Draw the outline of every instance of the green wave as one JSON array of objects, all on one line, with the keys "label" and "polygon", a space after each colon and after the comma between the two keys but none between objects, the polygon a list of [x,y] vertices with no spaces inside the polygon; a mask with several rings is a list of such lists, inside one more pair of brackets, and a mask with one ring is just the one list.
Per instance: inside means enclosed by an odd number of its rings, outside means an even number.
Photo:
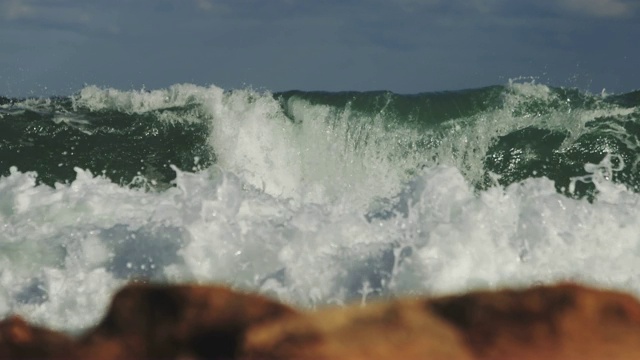
[{"label": "green wave", "polygon": [[52,186],[57,182],[71,182],[75,177],[75,166],[106,176],[122,185],[162,189],[169,186],[175,175],[170,164],[187,171],[210,167],[217,160],[211,133],[225,130],[214,128],[212,119],[218,116],[250,116],[241,112],[224,112],[238,92],[246,92],[241,108],[259,113],[259,107],[270,107],[262,121],[287,121],[295,125],[307,121],[321,122],[329,129],[339,129],[354,153],[376,150],[399,164],[404,157],[416,160],[402,163],[408,179],[422,167],[442,164],[456,166],[478,190],[497,184],[505,186],[528,178],[545,176],[554,181],[559,192],[572,196],[596,196],[593,184],[574,181],[585,174],[585,164],[597,164],[608,154],[616,154],[622,169],[611,174],[612,181],[624,184],[635,191],[640,191],[640,178],[637,167],[640,157],[640,91],[614,95],[593,95],[574,89],[554,88],[532,83],[511,83],[507,85],[457,91],[410,94],[397,94],[386,91],[362,92],[320,92],[290,91],[272,94],[239,90],[228,92],[211,88],[173,87],[162,92],[125,92],[92,88],[91,96],[82,93],[69,97],[42,99],[18,99],[0,98],[0,175],[7,176],[13,165],[21,171],[36,171],[40,182]]}]

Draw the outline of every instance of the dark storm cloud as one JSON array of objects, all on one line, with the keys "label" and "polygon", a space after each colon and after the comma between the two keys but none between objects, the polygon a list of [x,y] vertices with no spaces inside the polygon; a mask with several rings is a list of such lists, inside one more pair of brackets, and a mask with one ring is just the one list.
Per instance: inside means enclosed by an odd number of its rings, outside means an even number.
[{"label": "dark storm cloud", "polygon": [[640,57],[636,39],[640,36],[639,8],[636,0],[326,0],[186,0],[0,0],[0,94],[19,95],[75,92],[86,83],[122,88],[163,87],[180,82],[217,85],[226,88],[252,86],[274,90],[292,89],[357,90],[388,89],[400,92],[412,92],[477,87],[506,82],[510,77],[534,76],[551,85],[567,85],[600,90],[603,86],[620,92],[639,87],[640,77],[635,69]]}]

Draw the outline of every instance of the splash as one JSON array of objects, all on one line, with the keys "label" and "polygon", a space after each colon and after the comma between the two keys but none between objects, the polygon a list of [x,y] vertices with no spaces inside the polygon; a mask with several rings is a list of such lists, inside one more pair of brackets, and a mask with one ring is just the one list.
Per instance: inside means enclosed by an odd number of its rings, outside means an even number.
[{"label": "splash", "polygon": [[[534,178],[506,187],[496,186],[477,194],[457,168],[439,166],[422,170],[397,196],[392,215],[366,217],[358,211],[348,212],[331,204],[301,203],[268,194],[253,187],[233,173],[216,167],[193,174],[177,170],[176,187],[160,193],[120,187],[103,178],[78,169],[78,177],[73,183],[52,188],[35,184],[34,174],[15,172],[1,180],[2,238],[0,311],[21,313],[33,321],[68,330],[82,328],[96,321],[114,290],[123,283],[138,276],[168,282],[215,282],[264,292],[285,301],[309,307],[404,294],[436,294],[571,279],[640,293],[638,274],[628,271],[640,258],[640,245],[637,238],[640,210],[638,195],[613,185],[604,177],[592,177],[603,196],[592,203],[559,195],[549,179]],[[598,167],[607,168],[607,158]]]},{"label": "splash", "polygon": [[[165,90],[130,92],[88,87],[72,99],[20,103],[21,115],[14,105],[2,105],[3,124],[15,124],[16,116],[27,124],[55,124],[54,132],[41,134],[43,139],[55,139],[63,130],[75,138],[102,141],[101,135],[116,131],[139,142],[119,142],[103,148],[104,156],[116,156],[116,168],[142,153],[172,175],[163,188],[155,185],[151,171],[134,173],[138,186],[118,183],[110,172],[73,163],[84,161],[79,144],[68,150],[63,167],[72,165],[73,179],[46,184],[37,181],[44,175],[9,166],[0,183],[0,316],[14,312],[48,326],[75,332],[99,319],[112,293],[125,282],[142,278],[160,282],[224,283],[261,292],[298,306],[313,307],[408,294],[440,294],[484,288],[573,280],[640,293],[638,272],[629,271],[639,259],[640,207],[632,176],[636,165],[636,108],[601,98],[535,84],[512,84],[473,93],[429,94],[405,98],[391,94],[335,94],[340,104],[317,93],[280,95],[246,90],[226,91],[180,84]],[[182,142],[160,142],[194,167],[178,166],[157,147],[162,126],[182,132],[188,124],[198,134]],[[415,115],[443,98],[439,117]],[[208,160],[192,152],[204,141],[215,156]],[[587,184],[595,190],[592,197],[578,196]],[[458,110],[460,103],[475,104],[480,97],[482,106]],[[35,126],[18,135],[33,137]],[[536,148],[538,143],[548,144],[550,149]]]}]

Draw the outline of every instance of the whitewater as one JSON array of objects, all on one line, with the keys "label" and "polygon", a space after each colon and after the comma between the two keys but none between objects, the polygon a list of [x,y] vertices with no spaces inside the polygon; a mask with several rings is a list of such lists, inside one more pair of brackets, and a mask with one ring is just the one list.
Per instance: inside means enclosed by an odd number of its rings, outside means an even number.
[{"label": "whitewater", "polygon": [[640,293],[640,196],[636,193],[640,113],[637,92],[624,95],[586,94],[574,89],[557,89],[532,82],[511,82],[507,85],[467,91],[406,96],[389,93],[272,93],[250,89],[232,90],[183,84],[157,90],[126,91],[88,86],[69,98],[6,99],[0,103],[0,121],[3,127],[0,191],[0,318],[15,312],[34,322],[73,333],[100,320],[114,291],[129,281],[217,283],[259,292],[294,305],[311,308],[408,295],[438,295],[471,290],[571,281]]}]

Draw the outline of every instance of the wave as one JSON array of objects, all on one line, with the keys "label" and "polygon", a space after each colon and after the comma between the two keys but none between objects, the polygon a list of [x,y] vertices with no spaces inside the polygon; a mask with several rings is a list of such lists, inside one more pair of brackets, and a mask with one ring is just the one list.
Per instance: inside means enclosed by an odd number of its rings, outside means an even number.
[{"label": "wave", "polygon": [[[188,170],[207,167],[214,163],[246,177],[252,185],[263,188],[270,193],[300,198],[302,193],[313,193],[312,197],[340,198],[360,187],[364,192],[387,187],[379,195],[392,194],[420,168],[442,165],[456,166],[477,189],[484,189],[495,181],[504,186],[531,177],[544,176],[555,181],[558,191],[567,194],[572,177],[583,175],[585,163],[597,163],[607,154],[617,154],[626,166],[613,174],[613,180],[637,190],[640,185],[636,169],[638,160],[640,92],[617,95],[587,94],[574,89],[552,88],[540,84],[511,82],[507,85],[460,91],[403,95],[386,92],[310,92],[294,91],[274,93],[245,90],[225,91],[216,87],[201,87],[185,84],[155,91],[122,91],[91,86],[68,98],[10,100],[0,107],[2,174],[7,175],[11,165],[25,171],[36,171],[40,181],[50,185],[72,181],[77,167],[104,174],[118,184],[156,183],[163,190],[174,177],[169,164]],[[574,188],[576,196],[593,195],[594,187],[585,183]]]},{"label": "wave", "polygon": [[95,322],[115,289],[129,280],[142,278],[160,282],[219,282],[262,292],[288,302],[311,307],[406,294],[436,294],[570,279],[640,293],[638,274],[632,270],[639,259],[638,134],[638,92],[617,95],[587,94],[574,89],[551,88],[542,84],[512,82],[506,85],[463,91],[406,95],[383,92],[262,92],[246,89],[233,91],[185,84],[155,91],[121,91],[90,86],[71,97],[36,99],[2,99],[0,114],[0,314],[13,312],[52,327],[73,331]]}]

